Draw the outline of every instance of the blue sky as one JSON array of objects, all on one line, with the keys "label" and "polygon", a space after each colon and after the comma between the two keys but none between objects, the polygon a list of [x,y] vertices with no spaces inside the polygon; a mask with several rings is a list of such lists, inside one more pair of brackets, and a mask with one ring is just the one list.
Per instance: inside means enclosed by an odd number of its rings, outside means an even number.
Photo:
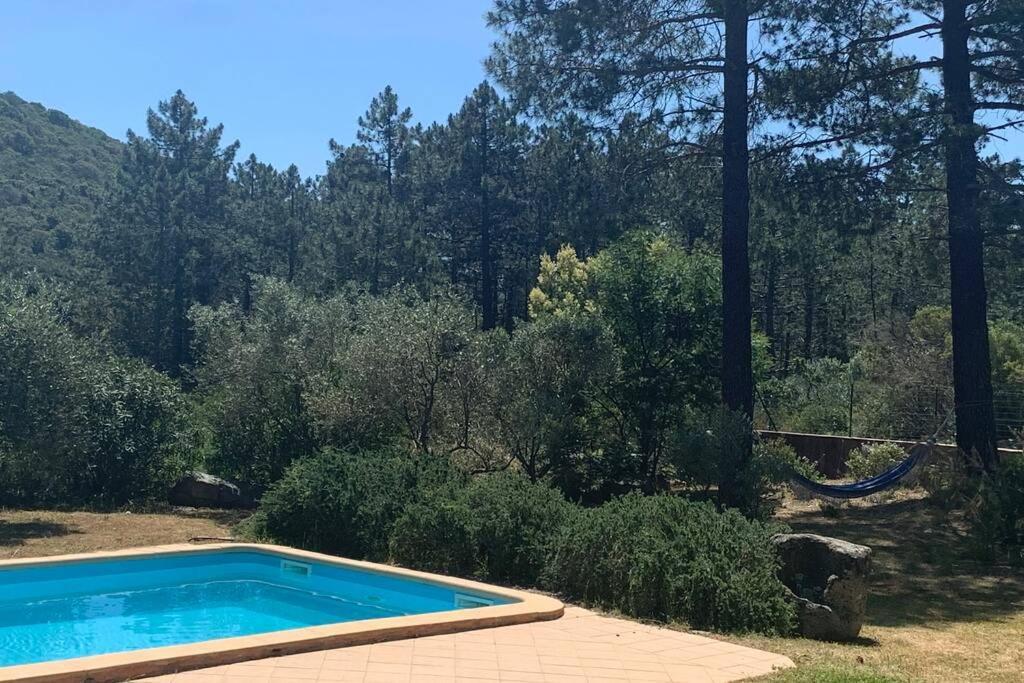
[{"label": "blue sky", "polygon": [[328,138],[354,142],[356,121],[374,95],[389,84],[397,90],[401,104],[412,107],[417,121],[444,120],[485,76],[482,64],[494,37],[483,22],[490,0],[421,1],[399,0],[272,1],[268,0],[187,0],[134,2],[106,0],[0,0],[0,92],[11,89],[22,98],[61,110],[120,139],[128,128],[145,131],[145,111],[181,87],[212,123],[224,123],[226,140],[240,139],[244,155],[252,152],[279,167],[295,162],[305,176],[322,172],[328,155]]},{"label": "blue sky", "polygon": [[[332,136],[342,142],[354,141],[356,121],[374,95],[389,84],[395,88],[403,105],[412,107],[416,121],[444,120],[485,76],[482,64],[494,37],[483,20],[491,0],[279,0],[0,0],[0,91],[12,90],[22,97],[58,109],[119,139],[128,128],[144,131],[146,110],[181,87],[212,123],[225,123],[225,140],[240,139],[243,155],[251,152],[281,168],[295,162],[305,176],[321,173],[328,155],[327,142]],[[1010,142],[995,141],[992,148],[1007,156],[1024,156],[1024,133],[1011,134]]]}]

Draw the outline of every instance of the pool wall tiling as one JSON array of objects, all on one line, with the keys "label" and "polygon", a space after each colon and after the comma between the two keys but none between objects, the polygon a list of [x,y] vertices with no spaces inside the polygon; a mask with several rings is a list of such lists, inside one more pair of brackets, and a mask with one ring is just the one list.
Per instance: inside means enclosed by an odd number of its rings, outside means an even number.
[{"label": "pool wall tiling", "polygon": [[[558,618],[563,604],[549,597],[462,580],[275,546],[251,544],[217,544],[202,546],[170,546],[48,558],[0,561],[0,647],[8,646],[0,656],[0,681],[116,681],[279,655]],[[67,619],[84,620],[85,638],[68,638]],[[121,600],[135,601],[126,620],[114,604]],[[39,655],[34,642],[44,643],[52,655]]]}]

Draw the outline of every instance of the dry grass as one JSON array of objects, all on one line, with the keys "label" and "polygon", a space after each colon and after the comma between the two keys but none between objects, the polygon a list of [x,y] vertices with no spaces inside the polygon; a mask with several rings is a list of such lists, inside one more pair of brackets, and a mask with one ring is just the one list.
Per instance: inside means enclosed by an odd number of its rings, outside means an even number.
[{"label": "dry grass", "polygon": [[747,645],[788,655],[799,666],[798,670],[771,678],[779,681],[1024,681],[1024,571],[986,566],[970,559],[965,538],[957,516],[929,504],[919,492],[903,492],[880,501],[855,502],[841,509],[836,517],[825,513],[817,501],[789,501],[778,516],[796,531],[830,535],[871,546],[875,551],[868,620],[859,643],[841,645],[797,639],[753,637],[729,638]]},{"label": "dry grass", "polygon": [[0,559],[66,554],[185,542],[196,536],[229,536],[231,527],[238,521],[238,514],[213,511],[170,512],[159,514],[23,511],[0,510]]}]

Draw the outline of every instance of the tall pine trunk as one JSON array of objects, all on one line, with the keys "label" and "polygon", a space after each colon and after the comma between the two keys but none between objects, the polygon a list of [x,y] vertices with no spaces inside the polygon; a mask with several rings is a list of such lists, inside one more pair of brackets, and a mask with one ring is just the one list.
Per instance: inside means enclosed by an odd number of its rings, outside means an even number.
[{"label": "tall pine trunk", "polygon": [[186,269],[185,260],[187,256],[187,247],[185,239],[182,233],[183,228],[179,228],[174,239],[173,307],[170,332],[171,344],[166,370],[172,377],[179,377],[187,361],[188,353],[188,335],[186,279]]},{"label": "tall pine trunk", "polygon": [[[753,413],[753,388],[751,346],[751,320],[750,277],[748,236],[749,230],[749,180],[747,58],[748,9],[746,0],[724,0],[725,41],[723,139],[722,253],[723,324],[722,337],[722,397],[725,405],[750,417]],[[723,472],[720,488],[720,503],[724,505],[739,504],[738,470]],[[743,458],[737,463],[737,469],[743,466],[750,455],[752,443],[748,438]]]},{"label": "tall pine trunk", "polygon": [[816,305],[816,287],[811,269],[814,265],[805,265],[803,284],[804,306],[803,337],[803,357],[808,360],[812,358],[814,348],[813,344],[815,327],[814,323],[817,314]]},{"label": "tall pine trunk", "polygon": [[771,353],[774,357],[777,351],[775,318],[777,277],[777,264],[774,252],[769,250],[768,254],[765,297],[764,302],[763,319],[764,333],[768,339]]},{"label": "tall pine trunk", "polygon": [[950,265],[950,294],[952,319],[953,370],[957,444],[965,454],[977,453],[985,469],[992,470],[996,463],[996,440],[987,321],[987,298],[983,259],[983,240],[978,212],[977,151],[978,130],[974,122],[974,106],[971,88],[971,66],[969,54],[969,28],[966,17],[969,0],[944,0],[942,29],[943,51],[943,78],[946,114],[945,146],[946,190],[948,209],[948,242]]},{"label": "tall pine trunk", "polygon": [[488,120],[489,112],[487,108],[482,111],[481,128],[480,209],[480,240],[481,282],[482,330],[494,329],[497,319],[497,303],[496,280],[493,255],[488,181],[489,169],[489,133]]}]

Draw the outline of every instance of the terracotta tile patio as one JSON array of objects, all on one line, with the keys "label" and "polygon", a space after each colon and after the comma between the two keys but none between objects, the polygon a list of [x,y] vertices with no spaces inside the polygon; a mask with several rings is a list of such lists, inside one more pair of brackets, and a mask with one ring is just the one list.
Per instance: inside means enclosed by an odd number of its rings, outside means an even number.
[{"label": "terracotta tile patio", "polygon": [[565,616],[558,620],[390,642],[252,661],[147,679],[155,683],[311,683],[315,682],[402,683],[482,683],[486,681],[556,683],[722,682],[757,676],[793,665],[789,658],[700,636],[603,616],[577,607],[566,607]]}]

